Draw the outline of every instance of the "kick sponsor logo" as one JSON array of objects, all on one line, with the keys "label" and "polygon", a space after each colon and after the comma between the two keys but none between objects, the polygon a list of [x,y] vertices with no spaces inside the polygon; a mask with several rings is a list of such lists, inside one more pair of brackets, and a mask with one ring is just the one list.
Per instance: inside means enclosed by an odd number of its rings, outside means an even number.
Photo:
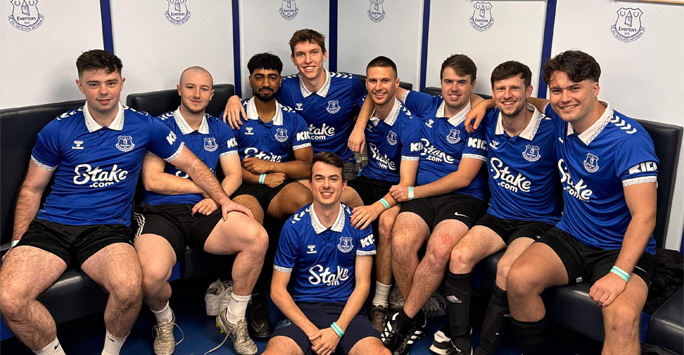
[{"label": "kick sponsor logo", "polygon": [[308,269],[311,275],[308,279],[311,285],[316,285],[323,284],[331,286],[339,285],[340,281],[344,281],[349,279],[349,271],[348,269],[337,266],[335,273],[332,273],[328,267],[324,267],[318,264]]}]

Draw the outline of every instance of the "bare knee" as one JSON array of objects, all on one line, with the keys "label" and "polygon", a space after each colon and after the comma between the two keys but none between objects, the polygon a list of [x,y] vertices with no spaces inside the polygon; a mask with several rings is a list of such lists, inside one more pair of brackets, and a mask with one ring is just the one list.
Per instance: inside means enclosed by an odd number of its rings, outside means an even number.
[{"label": "bare knee", "polygon": [[121,307],[126,308],[133,306],[142,301],[142,278],[139,274],[135,274],[130,277],[118,277],[110,282],[108,289],[110,295]]},{"label": "bare knee", "polygon": [[28,308],[28,303],[33,300],[29,300],[27,296],[13,290],[16,290],[11,284],[12,281],[8,282],[2,282],[0,289],[0,313],[6,318],[11,320],[14,319],[21,318],[22,313],[26,312]]},{"label": "bare knee", "polygon": [[[378,222],[378,230],[380,241],[381,243],[391,243],[392,230],[393,228],[395,219],[394,216],[389,216],[385,213],[380,215]],[[391,244],[384,244],[389,245]]]},{"label": "bare knee", "polygon": [[259,226],[254,235],[253,241],[249,244],[255,257],[263,258],[267,250],[269,241],[269,237],[267,231],[263,227]]},{"label": "bare knee", "polygon": [[450,254],[449,267],[452,273],[461,274],[470,273],[478,260],[474,259],[472,254],[466,248],[461,248],[460,249],[458,245],[454,248],[453,248]]},{"label": "bare knee", "polygon": [[512,264],[512,262],[502,258],[497,265],[496,282],[497,284],[502,285],[506,285],[507,283],[508,275],[510,271]]},{"label": "bare knee", "polygon": [[453,247],[452,236],[446,233],[440,233],[438,234],[433,234],[430,238],[429,245],[426,251],[424,261],[429,263],[436,268],[445,268],[451,256],[451,252]]},{"label": "bare knee", "polygon": [[509,297],[524,297],[527,295],[540,295],[544,288],[541,283],[534,279],[535,271],[523,265],[514,265],[508,269],[506,280],[507,278],[506,286]]},{"label": "bare knee", "polygon": [[161,267],[156,267],[153,265],[142,263],[142,287],[144,294],[149,295],[153,295],[159,292],[159,291],[164,285],[167,281],[170,276],[171,271]]},{"label": "bare knee", "polygon": [[632,307],[628,305],[614,303],[604,309],[604,319],[606,334],[610,333],[613,334],[623,341],[628,341],[634,339],[638,336],[640,313]]}]

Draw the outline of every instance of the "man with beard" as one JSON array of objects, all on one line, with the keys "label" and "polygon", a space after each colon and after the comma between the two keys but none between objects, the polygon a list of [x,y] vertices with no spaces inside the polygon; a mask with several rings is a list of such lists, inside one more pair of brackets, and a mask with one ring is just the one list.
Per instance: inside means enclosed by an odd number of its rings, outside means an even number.
[{"label": "man with beard", "polygon": [[[268,242],[268,237],[263,227],[249,215],[249,210],[242,213],[230,213],[227,220],[222,220],[216,201],[204,197],[205,192],[183,171],[165,162],[154,154],[148,153],[144,160],[142,174],[145,192],[139,220],[139,231],[135,244],[143,274],[143,298],[156,317],[154,348],[155,354],[161,355],[172,354],[176,345],[173,335],[175,317],[169,305],[171,287],[168,281],[173,267],[188,245],[215,255],[237,254],[232,269],[233,289],[228,306],[219,316],[225,330],[233,339],[235,349],[238,354],[256,354],[257,348],[248,335],[245,317],[246,308],[263,262]],[[213,95],[213,80],[209,72],[200,67],[191,67],[183,71],[177,89],[181,99],[180,107],[159,117],[183,143],[214,172],[220,166],[225,176],[221,186],[229,196],[241,185],[242,173],[234,133],[226,124],[204,112]]]}]

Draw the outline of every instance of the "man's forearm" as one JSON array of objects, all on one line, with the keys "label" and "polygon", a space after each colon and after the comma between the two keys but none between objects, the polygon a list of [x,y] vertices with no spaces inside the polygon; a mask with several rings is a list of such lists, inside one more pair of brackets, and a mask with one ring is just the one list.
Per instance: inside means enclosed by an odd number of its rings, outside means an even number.
[{"label": "man's forearm", "polygon": [[225,177],[221,183],[223,189],[228,196],[231,196],[239,187],[242,183],[242,173],[240,172],[237,174],[230,175]]},{"label": "man's forearm", "polygon": [[40,192],[32,191],[26,187],[22,187],[19,194],[16,206],[14,220],[14,226],[12,240],[19,240],[28,229],[30,223],[36,216],[40,206],[40,202],[42,195],[42,191]]},{"label": "man's forearm", "polygon": [[204,192],[194,181],[166,173],[162,172],[156,174],[156,176],[143,176],[143,182],[144,186],[147,191],[153,192],[165,195],[196,194]]},{"label": "man's forearm", "polygon": [[655,213],[651,215],[643,215],[635,214],[629,224],[623,240],[623,244],[617,259],[615,265],[626,272],[631,274],[639,259],[644,252],[655,225]]},{"label": "man's forearm", "polygon": [[473,179],[465,176],[457,171],[451,173],[444,177],[426,185],[416,186],[414,189],[415,198],[421,198],[441,195],[449,193],[462,188],[468,186]]},{"label": "man's forearm", "polygon": [[363,286],[356,285],[355,289],[351,294],[337,322],[338,325],[345,331],[354,317],[358,314],[369,294],[370,284]]},{"label": "man's forearm", "polygon": [[215,201],[222,205],[230,200],[228,196],[223,189],[221,185],[208,167],[200,160],[196,159],[192,163],[188,172],[194,181],[202,190],[207,192]]},{"label": "man's forearm", "polygon": [[319,330],[306,316],[296,304],[289,293],[286,289],[272,288],[271,294],[273,302],[284,315],[288,319],[303,331],[309,337]]},{"label": "man's forearm", "polygon": [[270,172],[280,172],[285,174],[288,178],[293,179],[307,178],[309,175],[310,162],[299,160],[294,160],[289,162],[277,162],[273,163],[273,168]]}]

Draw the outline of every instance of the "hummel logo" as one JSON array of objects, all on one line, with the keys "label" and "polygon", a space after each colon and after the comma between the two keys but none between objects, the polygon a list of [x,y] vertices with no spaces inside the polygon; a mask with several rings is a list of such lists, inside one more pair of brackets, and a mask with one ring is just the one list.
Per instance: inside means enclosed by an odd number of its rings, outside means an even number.
[{"label": "hummel logo", "polygon": [[315,249],[316,245],[315,244],[313,245],[307,245],[308,250],[307,253],[308,254],[314,254],[318,252]]},{"label": "hummel logo", "polygon": [[455,212],[454,215],[457,216],[468,218],[470,217],[464,214],[458,213],[460,212]]},{"label": "hummel logo", "polygon": [[303,110],[302,103],[296,103],[296,105],[295,110],[299,111]]},{"label": "hummel logo", "polygon": [[72,146],[72,150],[73,149],[81,150],[84,149],[82,145],[83,145],[83,141],[81,140],[74,140],[74,146]]},{"label": "hummel logo", "polygon": [[253,127],[247,127],[245,134],[246,135],[252,135],[254,134],[253,129]]}]

